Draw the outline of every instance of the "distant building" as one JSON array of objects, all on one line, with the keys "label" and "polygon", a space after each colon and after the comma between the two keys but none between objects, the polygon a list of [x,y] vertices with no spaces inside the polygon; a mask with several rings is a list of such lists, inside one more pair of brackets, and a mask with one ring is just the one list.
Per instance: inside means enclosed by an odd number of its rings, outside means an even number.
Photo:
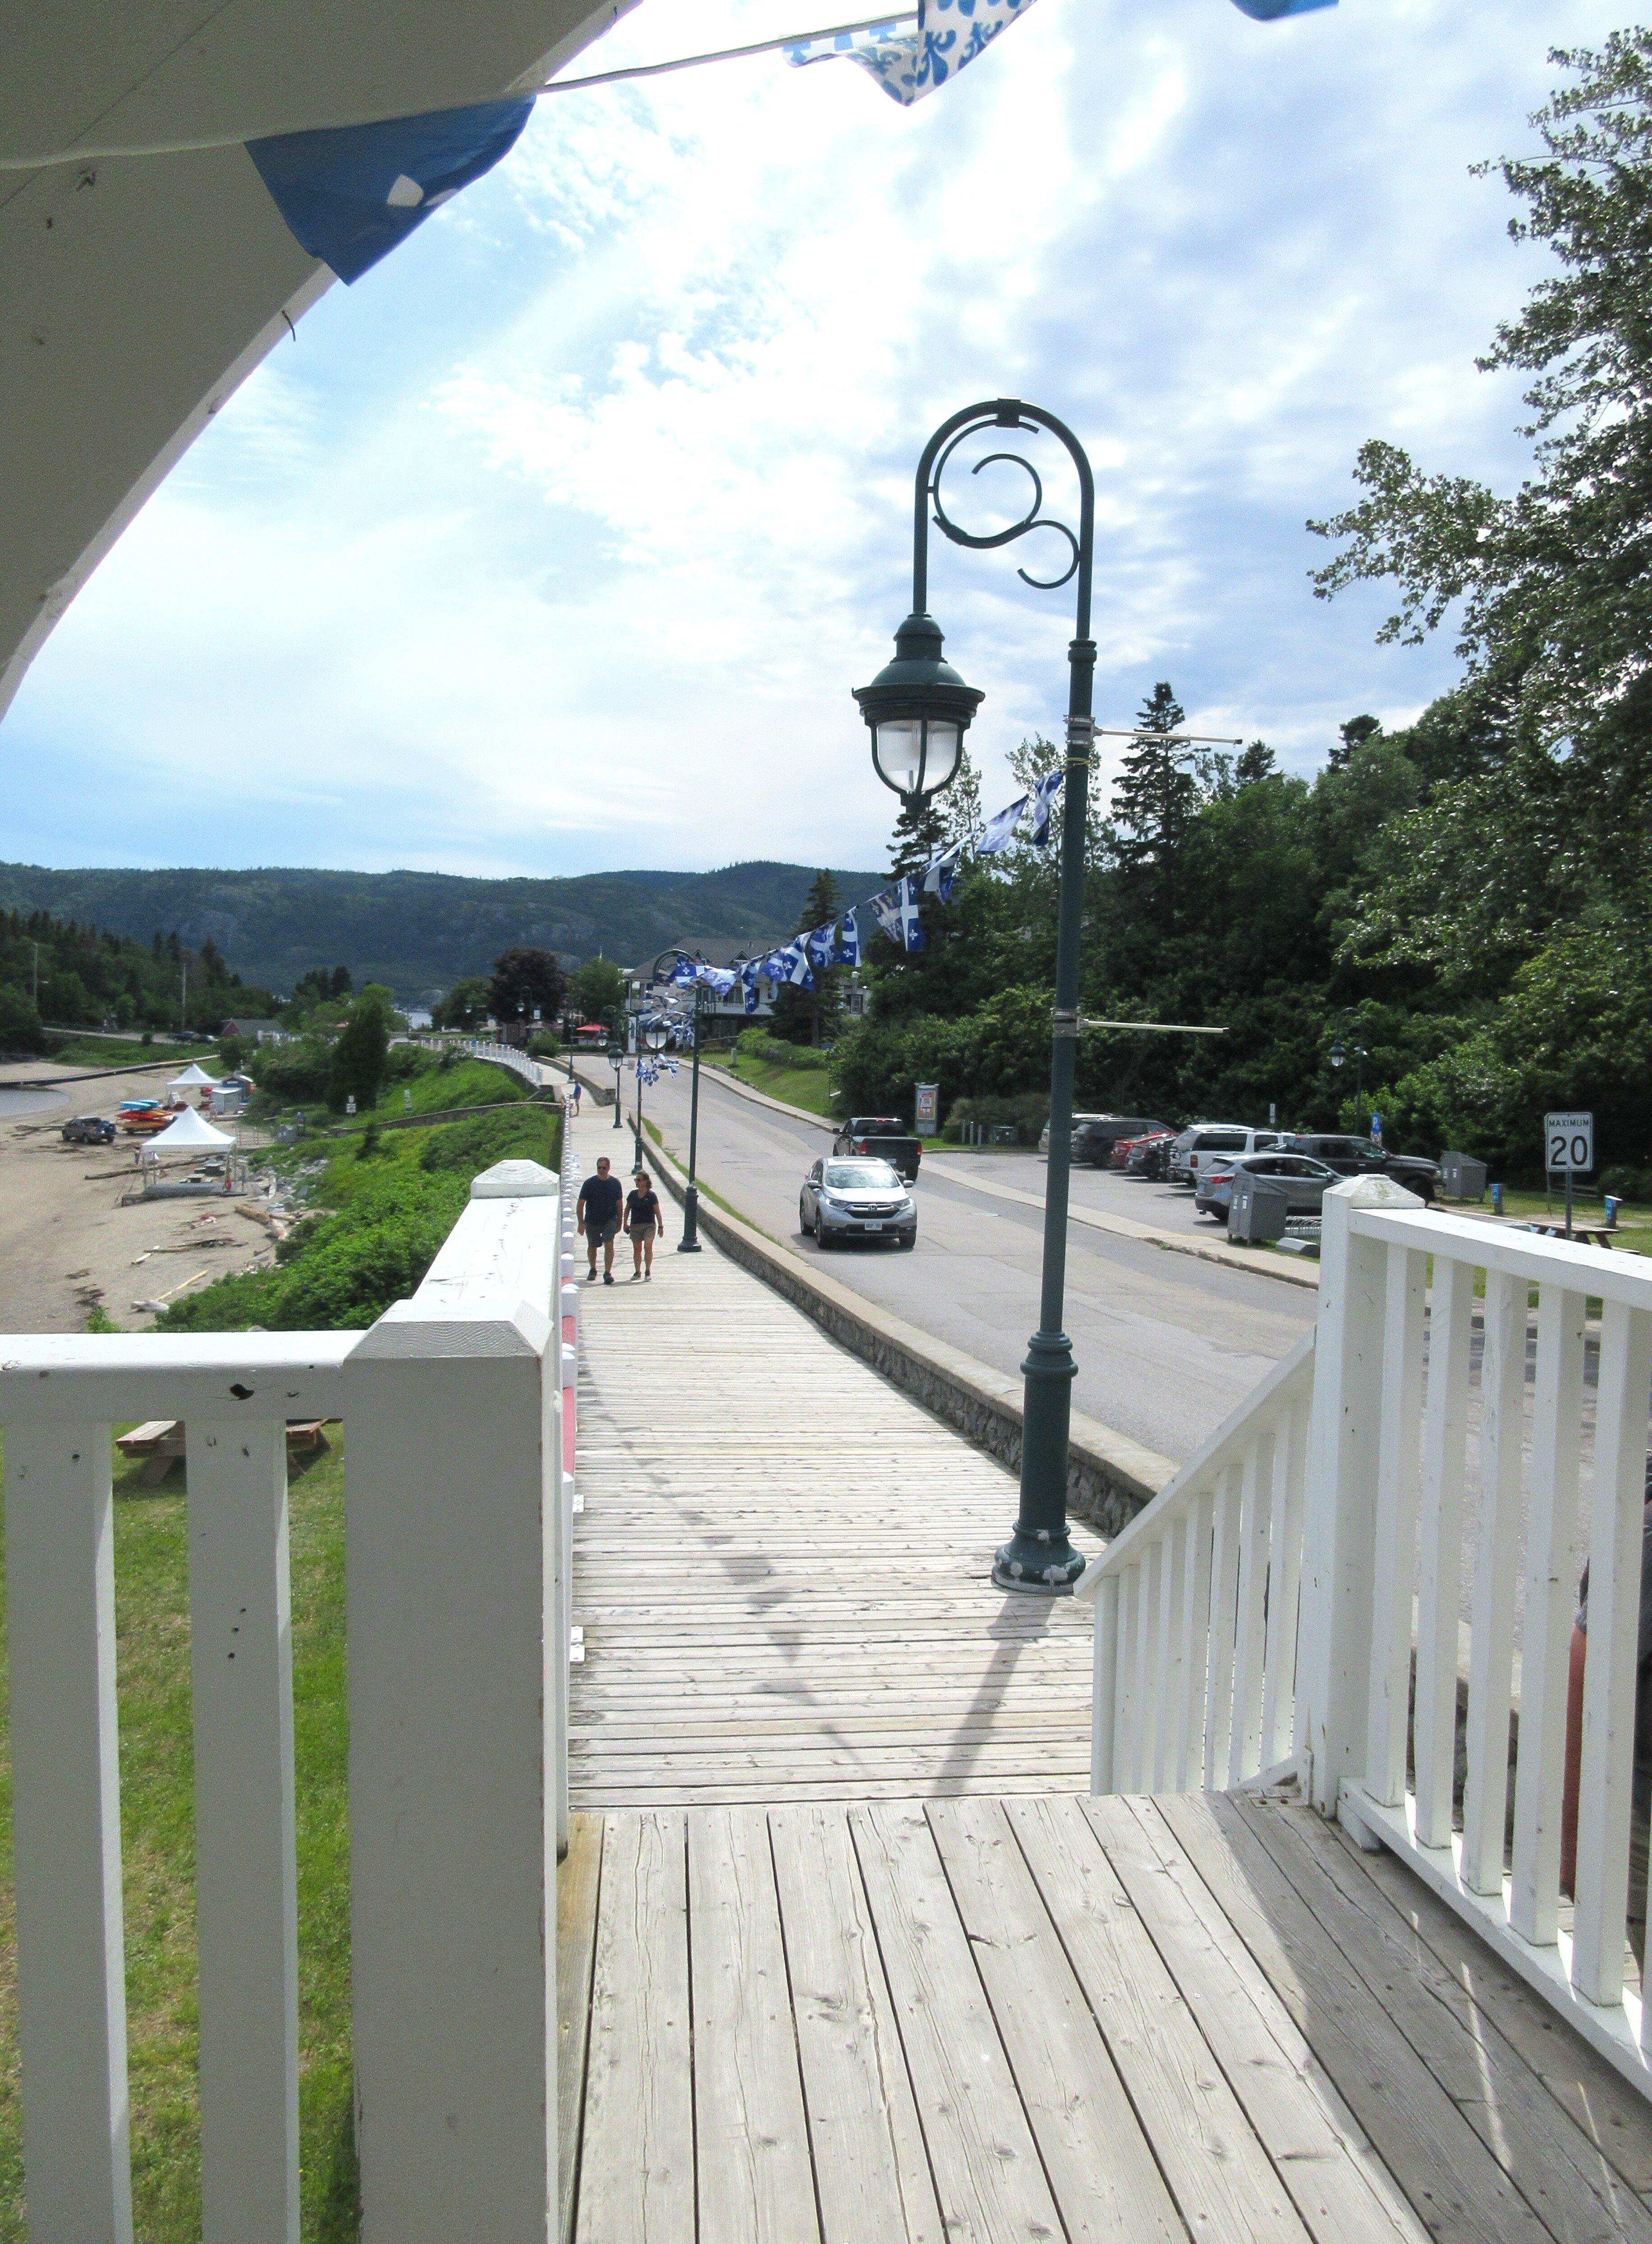
[{"label": "distant building", "polygon": [[285,1040],[285,1034],[277,1020],[240,1017],[224,1020],[220,1032],[225,1038],[234,1036],[258,1044],[267,1041],[278,1042]]}]

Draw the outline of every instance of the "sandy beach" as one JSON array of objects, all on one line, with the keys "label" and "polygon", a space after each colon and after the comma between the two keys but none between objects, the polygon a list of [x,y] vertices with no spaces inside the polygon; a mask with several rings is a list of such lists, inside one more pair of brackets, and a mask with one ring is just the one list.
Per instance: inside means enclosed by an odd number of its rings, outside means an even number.
[{"label": "sandy beach", "polygon": [[149,1329],[155,1318],[132,1306],[267,1259],[270,1241],[262,1227],[234,1213],[234,1202],[214,1195],[123,1207],[118,1202],[138,1178],[130,1140],[99,1147],[64,1143],[61,1123],[73,1113],[98,1112],[112,1117],[121,1098],[164,1091],[176,1062],[139,1074],[86,1075],[84,1090],[75,1083],[34,1094],[8,1090],[25,1078],[71,1072],[45,1061],[0,1065],[0,1332],[83,1332],[93,1305],[128,1330]]}]

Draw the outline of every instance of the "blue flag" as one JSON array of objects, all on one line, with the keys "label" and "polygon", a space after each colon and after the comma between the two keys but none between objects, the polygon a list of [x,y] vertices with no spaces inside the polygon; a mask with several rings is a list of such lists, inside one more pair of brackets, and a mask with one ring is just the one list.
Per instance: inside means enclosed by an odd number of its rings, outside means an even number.
[{"label": "blue flag", "polygon": [[861,963],[861,940],[856,910],[851,909],[843,916],[836,944],[832,959],[832,964],[857,968]]},{"label": "blue flag", "polygon": [[1048,839],[1052,808],[1064,784],[1066,772],[1059,767],[1045,774],[1039,781],[1032,796],[1032,817],[1030,839],[1034,846],[1044,847]]},{"label": "blue flag", "polygon": [[679,952],[669,977],[672,983],[680,988],[692,987],[698,977],[699,968],[696,962],[686,954]]},{"label": "blue flag", "polygon": [[1024,794],[988,821],[975,844],[978,855],[988,855],[1000,852],[1012,837],[1029,799]]},{"label": "blue flag", "polygon": [[943,904],[948,902],[954,885],[963,848],[963,843],[956,843],[924,868],[919,878],[921,893],[935,896]]},{"label": "blue flag", "polygon": [[834,938],[836,922],[829,921],[807,935],[803,939],[809,963],[817,969],[828,969],[834,962]]},{"label": "blue flag", "polygon": [[[918,0],[918,21],[913,30],[879,26],[864,32],[835,34],[829,38],[802,41],[784,50],[788,61],[798,67],[841,57],[856,62],[897,103],[907,107],[937,89],[977,57],[1012,22],[1026,13],[1033,0]],[[1336,3],[1336,0],[1235,0],[1235,4],[1255,21],[1271,21]]]}]

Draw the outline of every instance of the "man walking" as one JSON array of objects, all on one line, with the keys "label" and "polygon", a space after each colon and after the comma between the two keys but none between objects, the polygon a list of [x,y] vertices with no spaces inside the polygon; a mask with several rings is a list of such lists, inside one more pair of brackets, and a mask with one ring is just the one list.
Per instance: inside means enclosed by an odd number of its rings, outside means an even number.
[{"label": "man walking", "polygon": [[613,1266],[624,1194],[620,1179],[612,1175],[609,1158],[599,1157],[594,1175],[581,1185],[576,1210],[578,1231],[586,1239],[589,1261],[588,1282],[594,1281],[597,1274],[597,1254],[599,1246],[604,1253],[603,1282],[613,1284]]}]

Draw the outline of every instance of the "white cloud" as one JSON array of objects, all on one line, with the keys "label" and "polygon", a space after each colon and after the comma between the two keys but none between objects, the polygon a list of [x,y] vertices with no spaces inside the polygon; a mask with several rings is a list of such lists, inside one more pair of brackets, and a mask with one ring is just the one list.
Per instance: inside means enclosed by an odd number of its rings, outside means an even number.
[{"label": "white cloud", "polygon": [[[912,468],[929,428],[971,397],[1020,393],[1064,416],[1087,443],[1098,477],[1098,713],[1117,722],[1166,674],[1202,728],[1267,735],[1289,757],[1311,760],[1354,709],[1403,718],[1452,675],[1448,645],[1411,656],[1371,648],[1380,591],[1327,608],[1309,596],[1303,517],[1342,504],[1357,443],[1383,433],[1440,463],[1507,481],[1520,467],[1512,386],[1475,375],[1471,360],[1537,269],[1504,235],[1507,197],[1467,164],[1523,140],[1553,39],[1600,36],[1610,20],[1597,0],[1509,0],[1495,39],[1447,0],[1344,0],[1336,13],[1258,27],[1219,0],[1044,0],[985,59],[915,112],[901,112],[847,64],[791,72],[772,57],[544,101],[513,156],[354,291],[335,290],[225,411],[122,541],[38,660],[0,737],[19,787],[8,853],[57,862],[301,862],[530,871],[767,855],[877,863],[889,822],[848,692],[881,664],[907,600]],[[1071,596],[1029,592],[1013,571],[1047,565],[1030,542],[1006,553],[932,556],[932,602],[960,667],[989,694],[977,733],[993,786],[1006,749],[1061,708]],[[796,0],[733,0],[695,15],[696,44],[794,28]],[[640,8],[586,63],[604,69],[681,50],[670,17]],[[1014,482],[971,483],[960,461],[954,504],[974,524]]]}]

